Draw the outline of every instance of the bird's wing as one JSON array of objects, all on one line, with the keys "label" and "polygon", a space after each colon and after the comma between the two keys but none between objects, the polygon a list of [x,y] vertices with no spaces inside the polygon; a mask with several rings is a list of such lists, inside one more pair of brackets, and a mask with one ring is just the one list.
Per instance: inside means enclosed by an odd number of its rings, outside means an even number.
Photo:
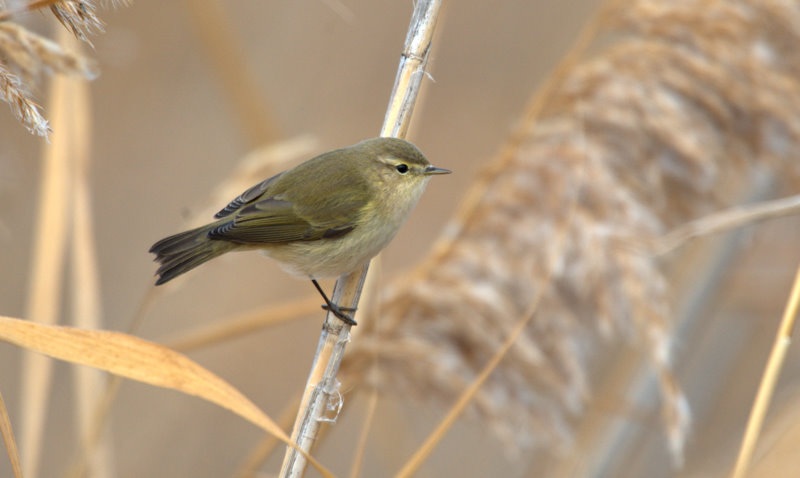
[{"label": "bird's wing", "polygon": [[220,239],[242,244],[256,245],[261,244],[277,244],[298,241],[311,241],[326,238],[338,237],[348,233],[356,227],[356,222],[360,209],[358,204],[339,203],[327,208],[324,219],[318,210],[308,212],[309,208],[299,211],[292,202],[275,198],[266,198],[240,207],[231,219],[223,222],[207,234],[212,239]]},{"label": "bird's wing", "polygon": [[228,216],[239,209],[243,206],[252,202],[260,197],[283,173],[279,173],[253,186],[245,191],[233,200],[221,210],[215,214],[214,218],[222,218]]},{"label": "bird's wing", "polygon": [[[266,180],[246,191],[218,213],[219,225],[209,233],[209,238],[254,245],[266,243],[284,243],[296,241],[308,241],[341,236],[353,230],[369,205],[370,185],[358,170],[358,165],[343,163],[329,152],[298,166],[291,170]],[[314,184],[313,189],[307,185],[309,176],[314,180]]]}]

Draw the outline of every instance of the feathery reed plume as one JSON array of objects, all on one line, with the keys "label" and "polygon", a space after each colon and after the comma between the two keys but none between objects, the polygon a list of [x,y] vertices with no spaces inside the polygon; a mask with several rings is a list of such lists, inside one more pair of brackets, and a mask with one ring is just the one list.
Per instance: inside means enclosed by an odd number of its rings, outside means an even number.
[{"label": "feathery reed plume", "polygon": [[61,45],[32,32],[17,24],[5,21],[14,13],[47,7],[61,23],[79,39],[91,45],[87,35],[103,31],[103,25],[94,12],[95,8],[93,2],[84,0],[64,0],[49,2],[35,2],[21,7],[17,10],[6,10],[4,5],[0,4],[0,100],[9,104],[15,116],[31,133],[46,137],[50,129],[39,108],[31,99],[24,84],[36,82],[41,73],[63,73],[80,75],[88,79],[94,79],[97,75],[97,69],[93,62],[85,57],[65,49]]},{"label": "feathery reed plume", "polygon": [[9,104],[12,112],[19,122],[23,124],[31,133],[41,136],[47,136],[50,130],[49,126],[47,121],[41,113],[40,108],[30,97],[19,77],[11,73],[0,62],[0,100]]},{"label": "feathery reed plume", "polygon": [[102,21],[96,16],[94,3],[87,0],[65,0],[56,2],[50,6],[51,11],[60,22],[79,39],[91,45],[91,41],[88,38],[89,35],[104,32],[104,26]]},{"label": "feathery reed plume", "polygon": [[[797,177],[797,168],[790,161],[800,145],[800,57],[792,46],[800,43],[800,11],[783,1],[663,2],[645,0],[625,2],[602,20],[606,46],[559,76],[541,115],[531,114],[512,141],[483,172],[469,197],[479,199],[465,206],[421,267],[398,280],[383,303],[380,331],[368,328],[370,320],[363,321],[362,335],[352,343],[342,369],[344,378],[378,387],[392,393],[452,402],[480,371],[540,290],[543,298],[527,330],[476,397],[473,409],[508,443],[519,450],[542,445],[556,450],[569,443],[574,422],[589,395],[588,359],[601,353],[606,339],[621,337],[637,345],[653,364],[661,389],[664,422],[675,458],[679,462],[689,425],[688,405],[670,372],[671,310],[669,281],[656,254],[635,245],[651,243],[666,231],[732,200],[723,180],[743,178],[746,163],[764,160],[785,176]],[[365,373],[377,356],[379,373]]]},{"label": "feathery reed plume", "polygon": [[93,79],[98,75],[97,67],[94,62],[78,53],[67,50],[57,43],[32,32],[17,24],[6,22],[0,24],[0,50],[7,63],[17,68],[26,81],[33,81],[43,73],[64,73],[78,75],[88,79]]}]

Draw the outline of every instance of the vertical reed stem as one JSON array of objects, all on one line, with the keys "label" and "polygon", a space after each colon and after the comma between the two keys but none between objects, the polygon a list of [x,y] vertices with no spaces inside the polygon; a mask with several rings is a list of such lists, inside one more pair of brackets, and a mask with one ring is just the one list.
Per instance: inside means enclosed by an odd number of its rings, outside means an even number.
[{"label": "vertical reed stem", "polygon": [[[323,326],[316,353],[291,438],[303,450],[310,451],[317,435],[322,421],[335,421],[342,404],[337,375],[346,344],[350,339],[350,326],[328,312]],[[442,0],[418,0],[415,6],[401,57],[395,82],[380,136],[402,137],[406,134],[415,102],[425,70],[434,30]],[[370,264],[366,264],[361,269],[342,276],[337,280],[333,296],[334,303],[356,309]],[[287,478],[297,478],[302,476],[307,464],[305,458],[292,448],[287,448],[280,476]]]}]

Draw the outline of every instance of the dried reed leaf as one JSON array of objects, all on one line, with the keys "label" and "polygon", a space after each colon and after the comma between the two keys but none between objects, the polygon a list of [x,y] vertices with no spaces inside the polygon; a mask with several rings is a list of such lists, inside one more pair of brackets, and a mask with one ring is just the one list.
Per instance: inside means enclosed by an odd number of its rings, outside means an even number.
[{"label": "dried reed leaf", "polygon": [[6,450],[11,466],[15,478],[21,478],[23,476],[16,442],[5,402],[1,392],[0,395],[0,434],[4,441]]},{"label": "dried reed leaf", "polygon": [[87,330],[61,326],[48,326],[8,317],[0,317],[0,336],[3,340],[18,346],[65,361],[93,367],[131,379],[161,387],[174,389],[190,395],[198,396],[230,410],[258,426],[279,436],[284,433],[246,398],[225,382],[186,357],[160,345],[121,333],[97,330]]},{"label": "dried reed leaf", "polygon": [[[590,393],[589,359],[607,350],[608,338],[623,338],[637,345],[653,365],[661,387],[664,423],[677,463],[689,428],[688,404],[670,372],[672,299],[668,279],[655,252],[628,247],[634,243],[654,243],[665,232],[733,200],[728,182],[746,177],[746,164],[761,161],[789,181],[799,176],[794,154],[800,147],[800,56],[792,45],[800,44],[800,10],[781,1],[663,2],[643,0],[621,3],[618,9],[605,16],[604,41],[595,54],[554,77],[545,108],[534,102],[526,121],[499,156],[479,176],[466,204],[425,263],[416,271],[398,280],[383,303],[381,332],[367,328],[353,344],[343,367],[352,382],[367,382],[395,395],[432,398],[450,404],[475,378],[537,293],[544,294],[536,318],[474,399],[472,410],[484,419],[507,445],[525,450],[538,445],[555,451],[570,443],[572,427]],[[378,374],[365,373],[376,355],[380,365]],[[564,245],[557,239],[567,219]],[[574,212],[565,209],[575,199]]]},{"label": "dried reed leaf", "polygon": [[[275,436],[288,445],[293,446],[285,432],[246,397],[228,383],[183,355],[157,344],[123,333],[38,324],[24,320],[0,316],[0,339],[26,349],[68,362],[89,366],[147,384],[175,390],[201,398],[229,410]],[[310,456],[306,456],[326,476],[333,476]]]},{"label": "dried reed leaf", "polygon": [[775,416],[769,420],[762,436],[759,440],[757,451],[753,456],[753,464],[747,476],[751,478],[794,478],[797,473],[797,445],[800,441],[800,407],[797,407],[798,389],[794,386],[790,395],[786,396],[781,407],[770,414]]}]

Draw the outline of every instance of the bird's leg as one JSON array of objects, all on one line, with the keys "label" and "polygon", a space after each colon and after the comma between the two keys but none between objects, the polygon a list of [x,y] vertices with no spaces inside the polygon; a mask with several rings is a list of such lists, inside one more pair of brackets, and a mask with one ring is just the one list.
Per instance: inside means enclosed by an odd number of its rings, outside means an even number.
[{"label": "bird's leg", "polygon": [[357,323],[352,317],[344,312],[355,312],[356,308],[345,307],[341,307],[331,301],[327,296],[321,287],[315,279],[311,279],[311,280],[315,287],[321,295],[325,302],[322,308],[331,312],[339,319],[352,326],[357,325]]}]

